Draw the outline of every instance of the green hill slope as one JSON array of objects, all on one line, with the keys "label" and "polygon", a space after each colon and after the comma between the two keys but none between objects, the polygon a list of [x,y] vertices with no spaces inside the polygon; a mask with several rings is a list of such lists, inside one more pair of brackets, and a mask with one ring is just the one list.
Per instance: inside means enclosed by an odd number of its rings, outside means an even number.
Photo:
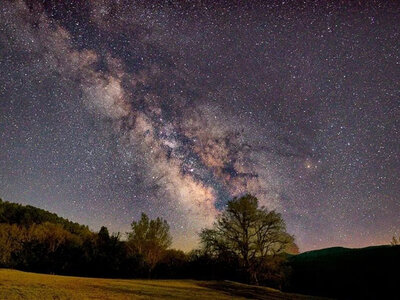
[{"label": "green hill slope", "polygon": [[38,299],[42,300],[51,299],[108,299],[112,300],[125,299],[208,299],[212,300],[219,299],[258,299],[262,300],[293,299],[318,299],[313,297],[295,294],[284,293],[274,289],[241,284],[230,282],[183,280],[134,280],[90,278],[50,275],[31,273],[4,269],[0,269],[0,299]]},{"label": "green hill slope", "polygon": [[58,216],[57,214],[49,212],[45,210],[28,205],[23,205],[0,200],[0,223],[13,224],[20,225],[28,227],[34,224],[41,224],[47,222],[62,225],[64,229],[65,229],[72,233],[77,234],[89,231],[88,227],[74,222],[72,222],[67,219]]}]

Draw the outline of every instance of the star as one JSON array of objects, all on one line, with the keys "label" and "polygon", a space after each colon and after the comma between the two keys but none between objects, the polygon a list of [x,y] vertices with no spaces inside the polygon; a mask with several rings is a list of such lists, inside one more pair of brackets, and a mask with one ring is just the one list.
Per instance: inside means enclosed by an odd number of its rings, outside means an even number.
[{"label": "star", "polygon": [[198,247],[198,231],[211,225],[229,200],[245,193],[253,193],[266,208],[282,213],[288,227],[302,251],[336,245],[354,247],[387,243],[393,234],[400,214],[399,133],[400,107],[396,82],[400,82],[398,28],[399,3],[395,1],[375,1],[355,5],[345,2],[326,4],[272,1],[255,1],[250,4],[226,1],[193,3],[190,7],[183,2],[160,2],[155,6],[137,2],[95,1],[85,5],[78,1],[70,1],[64,5],[52,5],[42,1],[33,1],[33,6],[21,0],[0,2],[0,171],[0,197],[4,200],[38,206],[97,230],[103,225],[108,225],[111,232],[126,232],[131,222],[145,212],[152,218],[163,217],[171,226],[176,248],[188,250]]}]

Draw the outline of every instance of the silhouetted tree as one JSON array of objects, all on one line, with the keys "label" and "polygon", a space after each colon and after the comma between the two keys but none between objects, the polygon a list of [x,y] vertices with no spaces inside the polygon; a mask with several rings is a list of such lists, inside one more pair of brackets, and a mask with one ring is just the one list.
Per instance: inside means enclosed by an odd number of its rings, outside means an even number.
[{"label": "silhouetted tree", "polygon": [[11,224],[0,224],[0,267],[12,267],[13,265],[12,259],[12,255],[17,253],[22,250],[24,243],[27,237],[27,230],[21,227],[14,224],[10,225]]},{"label": "silhouetted tree", "polygon": [[184,277],[184,274],[187,261],[187,256],[183,251],[174,249],[169,249],[165,251],[163,256],[156,266],[153,272],[153,276],[157,278],[180,278]]},{"label": "silhouetted tree", "polygon": [[152,271],[156,265],[162,258],[166,250],[171,244],[172,239],[169,230],[169,226],[167,222],[161,218],[150,220],[146,214],[142,213],[141,218],[138,222],[133,221],[131,225],[133,231],[128,233],[128,240],[127,244],[129,251],[133,254],[140,254],[148,265],[149,271],[149,276],[151,275]]},{"label": "silhouetted tree", "polygon": [[88,241],[85,245],[88,261],[89,259],[89,269],[95,272],[94,276],[118,277],[122,273],[123,265],[126,258],[126,249],[123,242],[120,241],[120,233],[110,235],[108,229],[103,225],[94,239]]},{"label": "silhouetted tree", "polygon": [[400,235],[399,238],[396,238],[396,236],[393,236],[392,238],[391,245],[393,246],[400,245]]},{"label": "silhouetted tree", "polygon": [[219,216],[212,229],[203,229],[200,235],[201,241],[206,251],[216,256],[227,255],[232,255],[237,257],[241,265],[248,276],[250,282],[258,284],[258,276],[266,270],[267,262],[283,252],[285,248],[294,243],[294,238],[286,232],[285,224],[280,214],[273,211],[269,211],[264,207],[258,207],[258,201],[256,197],[249,195],[239,198],[235,198],[228,202],[227,209]]}]

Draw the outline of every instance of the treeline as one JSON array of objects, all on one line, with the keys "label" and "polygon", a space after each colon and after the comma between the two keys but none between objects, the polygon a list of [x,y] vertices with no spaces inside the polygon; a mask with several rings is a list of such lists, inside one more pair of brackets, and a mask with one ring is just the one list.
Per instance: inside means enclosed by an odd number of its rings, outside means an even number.
[{"label": "treeline", "polygon": [[169,248],[172,240],[167,222],[160,218],[151,220],[144,214],[132,224],[126,240],[122,240],[120,234],[110,234],[105,226],[98,232],[93,232],[86,226],[71,222],[39,208],[0,201],[0,267],[13,268],[27,271],[81,276],[123,278],[188,278],[206,280],[229,280],[270,286],[293,292],[348,299],[382,299],[395,293],[400,265],[400,246],[385,246],[354,249],[334,248],[308,252],[298,255],[287,254],[299,252],[292,236],[287,233],[283,220],[279,214],[259,206],[256,197],[248,195],[228,202],[226,210],[222,212],[212,228],[205,228],[200,232],[201,247],[188,253]]},{"label": "treeline", "polygon": [[[146,261],[144,255],[134,249],[132,242],[122,241],[119,234],[109,234],[108,229],[103,226],[98,233],[90,231],[88,227],[67,220],[47,211],[30,206],[25,206],[0,200],[0,267],[14,268],[27,271],[82,276],[109,277],[150,277],[150,270],[154,268],[150,262]],[[148,218],[143,214],[144,219]]]},{"label": "treeline", "polygon": [[61,225],[65,229],[72,233],[78,234],[86,232],[90,232],[87,226],[72,222],[64,218],[60,217],[54,213],[28,205],[25,206],[20,204],[15,203],[5,202],[0,199],[0,224],[12,224],[21,225],[25,227],[28,227],[34,224],[41,224],[47,222]]},{"label": "treeline", "polygon": [[283,265],[286,258],[284,250],[297,249],[291,236],[286,233],[284,223],[279,214],[258,207],[258,202],[255,197],[247,196],[229,201],[228,208],[213,228],[203,230],[201,234],[202,247],[189,253],[169,248],[172,240],[167,222],[160,218],[150,220],[144,213],[138,221],[132,222],[131,229],[126,240],[122,240],[120,234],[110,234],[105,226],[98,232],[93,232],[86,226],[71,222],[54,214],[35,207],[0,201],[0,267],[13,268],[27,271],[80,276],[131,278],[188,278],[208,280],[232,280],[280,287],[289,270]]}]

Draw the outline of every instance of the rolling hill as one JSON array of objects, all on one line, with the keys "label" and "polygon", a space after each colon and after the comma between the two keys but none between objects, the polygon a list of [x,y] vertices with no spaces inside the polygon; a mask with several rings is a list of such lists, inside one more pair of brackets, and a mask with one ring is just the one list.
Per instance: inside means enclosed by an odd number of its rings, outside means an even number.
[{"label": "rolling hill", "polygon": [[231,282],[227,282],[184,280],[139,280],[88,278],[67,276],[50,275],[31,273],[5,269],[0,269],[0,299],[32,299],[49,300],[57,299],[61,300],[66,299],[74,300],[93,299],[108,299],[112,300],[127,299],[206,299],[214,300],[217,299],[254,299],[267,300],[290,299],[294,300],[307,299],[318,299],[320,298],[282,292],[271,288],[253,286]]},{"label": "rolling hill", "polygon": [[290,283],[290,290],[302,293],[341,298],[358,299],[381,299],[385,296],[391,297],[397,293],[399,297],[398,285],[400,276],[400,246],[373,246],[365,248],[353,249],[339,247],[329,248],[302,253],[289,258],[289,263],[292,269],[292,273]]}]

